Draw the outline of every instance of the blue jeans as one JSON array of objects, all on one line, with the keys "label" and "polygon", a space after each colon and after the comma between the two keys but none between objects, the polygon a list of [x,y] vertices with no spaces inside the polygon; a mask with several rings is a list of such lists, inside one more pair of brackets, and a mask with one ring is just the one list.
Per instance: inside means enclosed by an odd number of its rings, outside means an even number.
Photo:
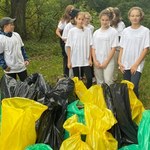
[{"label": "blue jeans", "polygon": [[133,83],[134,85],[134,89],[133,89],[137,97],[139,97],[138,87],[141,75],[141,73],[137,71],[136,72],[133,76],[130,71],[131,70],[125,70],[125,73],[123,75],[124,80],[127,80]]}]

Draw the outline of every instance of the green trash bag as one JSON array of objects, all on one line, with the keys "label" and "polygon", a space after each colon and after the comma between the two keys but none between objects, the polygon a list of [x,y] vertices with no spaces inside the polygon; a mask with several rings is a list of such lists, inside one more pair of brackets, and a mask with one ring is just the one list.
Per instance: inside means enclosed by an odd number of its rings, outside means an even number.
[{"label": "green trash bag", "polygon": [[24,150],[52,150],[52,148],[48,145],[44,144],[40,143],[42,144],[37,144],[31,145],[25,148],[27,149]]},{"label": "green trash bag", "polygon": [[142,119],[139,125],[138,130],[138,145],[134,144],[120,148],[119,150],[150,150],[150,110],[145,110],[142,115]]},{"label": "green trash bag", "polygon": [[[78,117],[78,122],[81,123],[85,124],[84,112],[84,108],[82,107],[84,107],[82,103],[78,100],[77,100],[73,102],[68,105],[67,110],[67,116],[66,120],[76,114]],[[69,136],[69,132],[65,130],[64,139],[67,139]]]}]

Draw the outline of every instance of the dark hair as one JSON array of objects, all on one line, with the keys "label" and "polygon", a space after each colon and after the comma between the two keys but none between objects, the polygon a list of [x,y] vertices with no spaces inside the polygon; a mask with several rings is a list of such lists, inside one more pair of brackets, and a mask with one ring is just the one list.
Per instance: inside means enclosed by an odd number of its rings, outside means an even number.
[{"label": "dark hair", "polygon": [[121,13],[118,7],[114,7],[113,10],[115,16],[114,17],[112,20],[111,25],[112,26],[116,28],[118,27],[118,23],[121,21],[122,21]]},{"label": "dark hair", "polygon": [[61,21],[66,21],[68,23],[70,20],[71,19],[70,15],[71,11],[75,8],[74,7],[73,5],[68,5],[65,9],[65,13],[63,15],[61,19]]}]

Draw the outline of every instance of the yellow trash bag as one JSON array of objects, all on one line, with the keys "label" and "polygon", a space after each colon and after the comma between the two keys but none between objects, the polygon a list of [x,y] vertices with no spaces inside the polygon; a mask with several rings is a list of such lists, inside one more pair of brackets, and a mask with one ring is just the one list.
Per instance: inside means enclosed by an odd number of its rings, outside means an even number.
[{"label": "yellow trash bag", "polygon": [[73,116],[66,120],[63,126],[70,134],[70,137],[63,142],[60,148],[60,150],[92,150],[88,145],[88,144],[82,141],[81,138],[81,134],[88,134],[88,128],[84,125],[82,123],[78,123],[77,120],[78,120],[77,115],[73,115]]},{"label": "yellow trash bag", "polygon": [[91,103],[96,105],[100,108],[107,108],[103,93],[103,90],[101,86],[99,85],[94,85],[88,89],[86,87],[83,82],[76,77],[74,77],[73,80],[75,84],[75,92],[78,97],[79,98],[81,102],[86,103]]},{"label": "yellow trash bag", "polygon": [[106,131],[108,130],[117,122],[112,112],[108,109],[107,108],[103,93],[103,90],[101,86],[99,85],[95,85],[88,89],[85,86],[82,81],[75,77],[73,80],[75,84],[75,92],[79,98],[84,104],[85,118],[86,124],[89,129],[89,134],[87,134],[86,143],[91,146],[93,150],[116,150],[118,146],[118,143],[114,137],[108,132]]},{"label": "yellow trash bag", "polygon": [[86,138],[86,143],[91,146],[93,150],[117,150],[118,146],[118,143],[117,140],[111,135],[112,134],[106,131],[108,130],[117,122],[112,112],[108,109],[107,108],[101,109],[97,106],[92,104],[84,104],[85,116],[86,124],[90,131]]},{"label": "yellow trash bag", "polygon": [[134,86],[135,85],[131,82],[126,80],[124,80],[120,83],[124,83],[127,84],[128,89],[129,93],[130,104],[132,117],[132,120],[136,122],[137,126],[139,124],[142,118],[142,114],[144,111],[145,110],[143,105],[141,101],[137,98],[133,90]]},{"label": "yellow trash bag", "polygon": [[2,119],[0,131],[1,131],[0,138],[0,150],[22,150],[27,146],[35,143],[36,139],[35,123],[39,118],[43,112],[47,109],[47,106],[44,105],[29,99],[19,97],[16,97],[12,98],[7,98],[2,100]]}]

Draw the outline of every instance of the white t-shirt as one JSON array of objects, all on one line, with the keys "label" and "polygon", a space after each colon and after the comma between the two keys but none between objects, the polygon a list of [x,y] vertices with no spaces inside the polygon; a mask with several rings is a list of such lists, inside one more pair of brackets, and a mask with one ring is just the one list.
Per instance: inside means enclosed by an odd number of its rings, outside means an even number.
[{"label": "white t-shirt", "polygon": [[[144,49],[150,46],[150,33],[149,29],[143,26],[141,26],[137,29],[134,29],[130,27],[125,28],[122,34],[120,42],[120,47],[123,48],[123,52],[121,60],[121,63],[124,65],[125,69],[125,70],[129,70],[131,67],[136,61],[140,56],[143,50]],[[144,65],[144,60],[143,60],[138,67],[137,71],[142,72]]]},{"label": "white t-shirt", "polygon": [[90,48],[92,45],[92,37],[91,30],[88,28],[84,27],[84,29],[80,29],[76,27],[72,28],[69,32],[66,44],[66,46],[71,48],[71,59],[72,67],[78,67],[85,66],[89,66],[89,62],[88,59],[89,61],[90,52]]},{"label": "white t-shirt", "polygon": [[86,27],[90,29],[93,35],[94,30],[94,26],[90,24],[89,23]]},{"label": "white t-shirt", "polygon": [[4,69],[5,73],[15,73],[16,73],[24,71],[26,68],[24,63],[24,59],[22,54],[21,47],[24,46],[24,45],[21,38],[19,34],[15,32],[13,32],[11,37],[6,36],[4,35],[0,35],[0,53],[4,53],[4,58],[7,66],[11,68],[12,69],[8,72],[6,72]]},{"label": "white t-shirt", "polygon": [[76,26],[74,25],[70,22],[65,26],[65,27],[63,31],[62,38],[66,40],[67,40],[68,34],[70,30],[71,29]]},{"label": "white t-shirt", "polygon": [[65,26],[67,25],[66,21],[59,21],[58,26],[58,27],[60,30],[64,30]]},{"label": "white t-shirt", "polygon": [[117,47],[118,45],[118,34],[116,30],[114,28],[110,27],[106,30],[102,30],[101,28],[95,31],[93,35],[93,48],[95,49],[95,53],[97,61],[99,61],[100,65],[101,64],[108,58],[108,55],[111,50],[111,48]]},{"label": "white t-shirt", "polygon": [[117,28],[115,28],[118,32],[118,36],[121,36],[123,29],[124,31],[125,25],[123,21],[120,21],[118,24]]}]

